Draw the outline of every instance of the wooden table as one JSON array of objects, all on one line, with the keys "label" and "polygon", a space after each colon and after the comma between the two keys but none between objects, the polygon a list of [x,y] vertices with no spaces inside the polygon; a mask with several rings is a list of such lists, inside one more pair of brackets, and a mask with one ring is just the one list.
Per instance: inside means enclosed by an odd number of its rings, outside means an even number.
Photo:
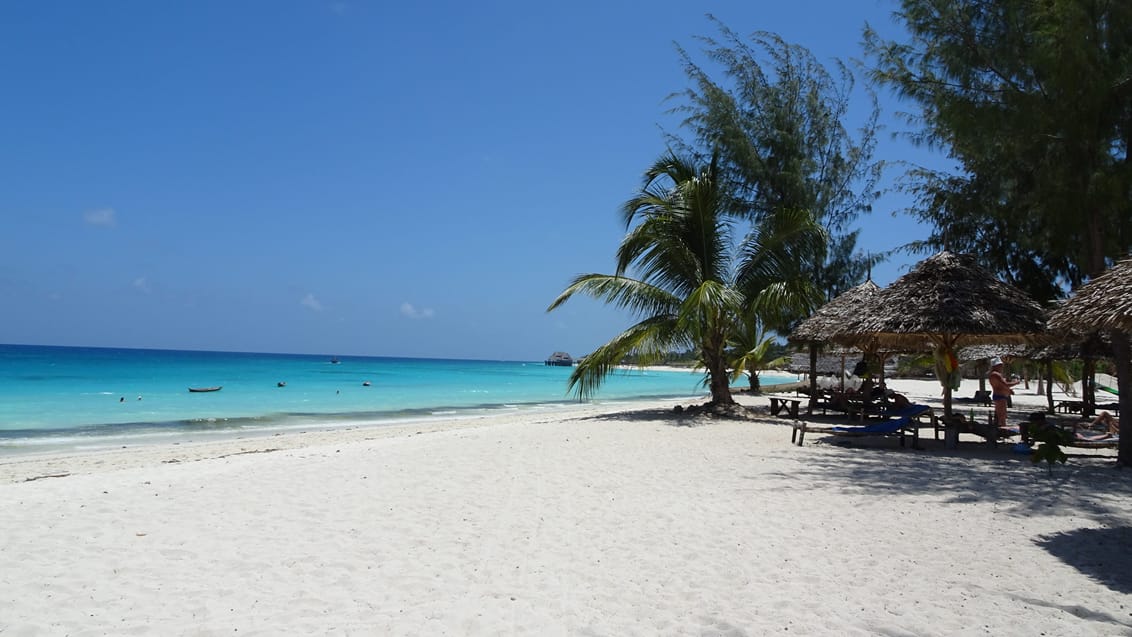
[{"label": "wooden table", "polygon": [[[800,399],[772,396],[770,399],[770,405],[771,415],[778,416],[782,415],[797,419],[799,416],[799,408],[802,401]],[[785,409],[786,415],[782,413]]]}]

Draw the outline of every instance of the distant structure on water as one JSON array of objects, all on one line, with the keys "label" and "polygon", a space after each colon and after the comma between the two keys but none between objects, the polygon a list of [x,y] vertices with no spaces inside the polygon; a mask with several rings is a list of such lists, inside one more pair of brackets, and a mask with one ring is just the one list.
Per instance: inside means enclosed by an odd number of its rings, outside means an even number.
[{"label": "distant structure on water", "polygon": [[571,367],[574,365],[574,361],[568,353],[562,352],[555,352],[545,361],[545,365],[550,366],[564,366]]}]

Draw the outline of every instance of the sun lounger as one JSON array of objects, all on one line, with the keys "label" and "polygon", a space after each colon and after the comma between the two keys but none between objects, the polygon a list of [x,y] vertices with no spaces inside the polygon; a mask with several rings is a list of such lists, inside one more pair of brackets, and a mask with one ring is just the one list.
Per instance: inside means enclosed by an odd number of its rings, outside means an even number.
[{"label": "sun lounger", "polygon": [[977,390],[972,398],[960,397],[952,399],[954,402],[979,404],[989,406],[992,404],[992,393],[988,390]]},{"label": "sun lounger", "polygon": [[[813,427],[803,420],[793,424],[791,443],[802,446],[806,432],[831,434],[836,436],[851,437],[884,436],[899,436],[901,446],[905,446],[905,437],[910,433],[913,439],[912,447],[919,450],[918,433],[920,428],[929,426],[937,429],[936,421],[930,407],[923,405],[910,405],[904,408],[887,412],[891,419],[866,425],[850,427],[841,426],[825,427]],[[933,418],[930,424],[921,423],[917,418],[930,414]]]},{"label": "sun lounger", "polygon": [[1109,411],[1119,416],[1119,402],[1105,403],[1096,403],[1090,404],[1083,401],[1060,401],[1056,407],[1056,411],[1060,413],[1075,414],[1083,414],[1087,412],[1096,413],[1100,411]]},{"label": "sun lounger", "polygon": [[1084,402],[1080,401],[1060,401],[1056,407],[1056,411],[1062,413],[1082,413],[1084,406]]},{"label": "sun lounger", "polygon": [[1071,438],[1069,442],[1064,443],[1065,446],[1080,448],[1115,448],[1119,446],[1119,436],[1105,433],[1093,435],[1077,433]]},{"label": "sun lounger", "polygon": [[984,423],[973,422],[968,424],[965,431],[979,436],[983,438],[990,444],[996,445],[998,440],[1003,440],[1022,434],[1021,426],[1017,425],[1010,425],[999,427],[993,423],[984,424]]},{"label": "sun lounger", "polygon": [[899,409],[887,409],[882,415],[886,418],[915,418],[932,412],[931,406],[916,404],[911,404]]}]

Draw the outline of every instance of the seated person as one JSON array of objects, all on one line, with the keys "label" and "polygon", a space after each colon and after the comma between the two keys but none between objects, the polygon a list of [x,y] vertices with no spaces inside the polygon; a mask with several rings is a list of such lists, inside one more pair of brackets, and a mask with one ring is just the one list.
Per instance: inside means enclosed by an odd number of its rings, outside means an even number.
[{"label": "seated person", "polygon": [[871,399],[875,385],[874,381],[870,378],[864,379],[857,389],[847,389],[846,394],[857,398],[866,400]]},{"label": "seated person", "polygon": [[873,412],[873,399],[876,383],[870,378],[865,378],[856,389],[847,389],[844,394],[843,401],[843,406],[839,408],[851,414],[858,414],[863,420],[867,414]]},{"label": "seated person", "polygon": [[1107,435],[1112,436],[1119,436],[1119,421],[1108,412],[1106,411],[1101,411],[1092,422],[1089,426],[1096,427],[1099,425],[1105,427]]},{"label": "seated person", "polygon": [[904,395],[897,393],[893,393],[890,398],[893,408],[898,410],[903,409],[911,405],[910,400]]}]

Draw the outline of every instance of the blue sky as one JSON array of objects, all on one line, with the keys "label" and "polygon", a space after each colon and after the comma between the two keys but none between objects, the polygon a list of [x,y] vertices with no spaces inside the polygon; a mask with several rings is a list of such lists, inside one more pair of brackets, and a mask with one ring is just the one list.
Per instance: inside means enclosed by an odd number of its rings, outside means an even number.
[{"label": "blue sky", "polygon": [[[5,230],[0,234],[0,342],[13,343],[435,357],[539,360],[557,349],[583,355],[631,322],[625,314],[581,298],[548,315],[546,306],[580,272],[610,272],[620,237],[619,206],[639,187],[641,172],[665,150],[660,127],[672,128],[664,97],[687,86],[673,43],[696,52],[694,36],[714,34],[708,11],[738,32],[773,31],[827,59],[857,57],[864,21],[896,37],[890,1],[705,2],[429,2],[415,3],[299,1],[87,2],[77,1],[6,3],[0,8],[0,67],[6,95],[0,108],[0,215]],[[879,252],[927,235],[927,229],[892,212],[907,202],[888,194],[862,222],[862,248]],[[903,128],[892,113],[902,107],[882,92],[888,126],[879,153],[886,160],[938,161],[888,135]],[[903,257],[877,268],[873,279],[884,286],[916,259]]]}]

